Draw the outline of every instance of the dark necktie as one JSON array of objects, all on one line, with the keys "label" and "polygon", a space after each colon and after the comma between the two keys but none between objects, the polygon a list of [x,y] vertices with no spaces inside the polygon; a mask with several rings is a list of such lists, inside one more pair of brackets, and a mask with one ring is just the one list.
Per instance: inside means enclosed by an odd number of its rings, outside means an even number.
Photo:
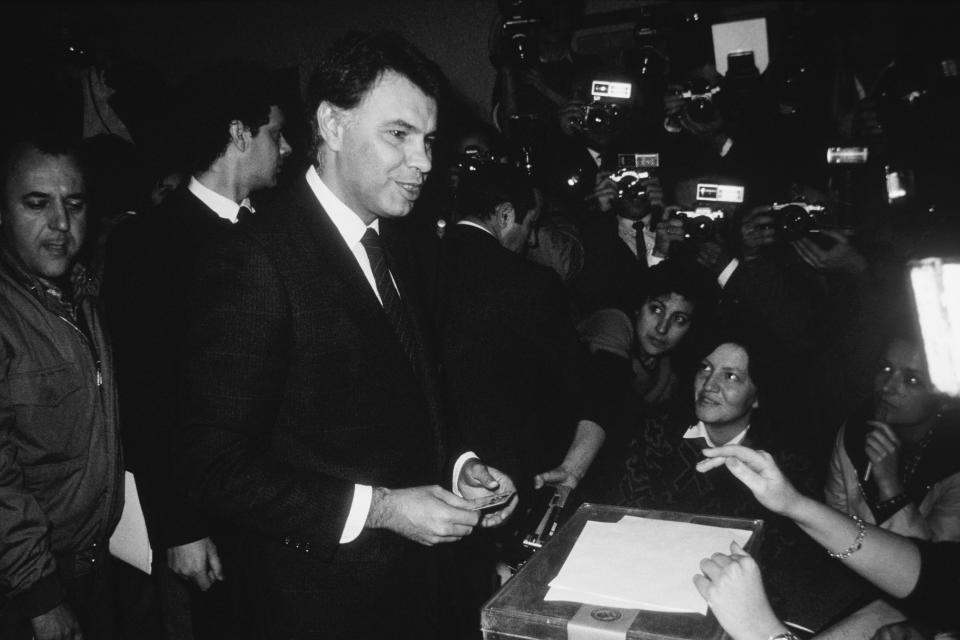
[{"label": "dark necktie", "polygon": [[645,238],[643,231],[644,227],[644,223],[641,221],[635,221],[633,227],[636,232],[636,240],[635,240],[637,252],[637,261],[643,266],[648,266]]},{"label": "dark necktie", "polygon": [[368,227],[360,241],[363,246],[369,259],[377,289],[383,304],[384,310],[414,370],[419,370],[416,346],[413,337],[412,331],[403,308],[403,304],[393,283],[379,235],[376,231]]},{"label": "dark necktie", "polygon": [[237,216],[237,222],[239,223],[245,221],[252,221],[253,213],[250,209],[245,206],[240,206]]}]

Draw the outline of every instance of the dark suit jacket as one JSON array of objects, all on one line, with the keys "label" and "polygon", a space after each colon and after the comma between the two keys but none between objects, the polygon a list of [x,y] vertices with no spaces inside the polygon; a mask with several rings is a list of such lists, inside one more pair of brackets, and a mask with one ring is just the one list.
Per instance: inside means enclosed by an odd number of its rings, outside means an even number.
[{"label": "dark suit jacket", "polygon": [[424,549],[388,531],[365,529],[356,542],[339,544],[356,483],[394,488],[440,483],[444,450],[436,382],[402,255],[400,234],[385,220],[380,228],[392,270],[419,342],[419,372],[415,373],[384,312],[354,258],[304,180],[270,203],[260,203],[253,224],[239,224],[215,243],[200,269],[182,384],[183,415],[177,437],[180,475],[191,501],[228,523],[223,546],[246,613],[251,615],[249,634],[254,636],[359,637],[400,622],[394,616],[426,615],[421,626],[435,613],[416,610],[431,599],[422,586],[432,576]]},{"label": "dark suit jacket", "polygon": [[123,439],[128,467],[135,473],[153,546],[160,549],[198,540],[209,535],[209,525],[203,517],[187,505],[171,484],[170,436],[177,419],[177,386],[180,352],[183,345],[187,323],[186,297],[205,244],[218,233],[230,228],[231,223],[221,218],[184,187],[176,192],[159,208],[139,214],[121,224],[111,236],[107,248],[103,294],[107,318],[114,342],[117,363]]},{"label": "dark suit jacket", "polygon": [[551,469],[561,463],[578,419],[590,417],[582,376],[584,353],[571,320],[562,285],[554,273],[504,249],[492,235],[474,227],[457,225],[449,229],[443,243],[442,293],[440,311],[444,376],[454,415],[466,447],[475,450],[481,458],[514,478],[520,487],[530,484],[534,474]]}]

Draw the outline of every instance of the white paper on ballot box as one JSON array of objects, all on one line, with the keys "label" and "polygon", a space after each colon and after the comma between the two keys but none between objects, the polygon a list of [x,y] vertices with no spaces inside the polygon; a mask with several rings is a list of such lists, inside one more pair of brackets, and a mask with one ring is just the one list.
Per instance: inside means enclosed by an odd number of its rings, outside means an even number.
[{"label": "white paper on ballot box", "polygon": [[734,541],[743,546],[751,536],[751,531],[629,516],[625,516],[617,523],[588,521],[555,579],[551,581],[545,600],[552,601],[561,600],[603,606],[673,612],[693,612],[706,614],[707,606],[693,584],[693,576],[700,572],[699,562],[717,552],[729,553],[730,543]]}]

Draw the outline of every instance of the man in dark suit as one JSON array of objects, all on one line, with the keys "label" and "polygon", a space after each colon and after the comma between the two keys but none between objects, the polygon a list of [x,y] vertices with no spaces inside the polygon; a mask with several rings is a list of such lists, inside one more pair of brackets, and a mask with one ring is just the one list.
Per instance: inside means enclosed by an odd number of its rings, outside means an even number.
[{"label": "man in dark suit", "polygon": [[494,526],[510,515],[516,501],[482,519],[471,499],[514,488],[511,479],[467,453],[453,464],[454,493],[438,485],[450,483],[447,442],[434,370],[409,268],[403,228],[395,224],[411,210],[430,169],[440,71],[399,35],[351,35],[337,42],[322,59],[312,79],[309,96],[316,149],[315,162],[302,179],[261,209],[252,224],[231,229],[215,247],[200,271],[182,386],[183,415],[178,432],[178,464],[189,499],[226,523],[222,549],[244,616],[244,635],[259,638],[323,638],[436,637],[439,600],[433,545],[459,540],[478,526]]},{"label": "man in dark suit", "polygon": [[[528,262],[523,256],[540,213],[536,195],[516,171],[504,165],[492,165],[460,178],[457,195],[459,221],[448,230],[443,240],[439,323],[442,333],[442,359],[449,396],[461,437],[484,458],[516,479],[522,501],[545,482],[575,488],[588,469],[606,435],[594,419],[584,374],[586,355],[575,330],[563,287],[553,270]],[[490,595],[496,557],[495,541],[489,536],[476,536],[454,550],[453,575],[463,576],[450,587],[459,590],[459,619],[465,623],[457,631],[457,638],[477,637],[479,607]]]},{"label": "man in dark suit", "polygon": [[[249,66],[231,63],[205,71],[185,83],[181,108],[190,117],[181,119],[190,148],[183,151],[191,178],[158,208],[140,213],[118,228],[108,246],[104,295],[119,362],[124,435],[129,468],[135,472],[142,497],[153,549],[165,552],[167,568],[158,569],[164,628],[170,638],[210,637],[209,598],[194,595],[192,607],[188,607],[186,581],[205,592],[225,576],[207,518],[185,503],[171,482],[170,433],[177,418],[176,401],[179,358],[188,320],[184,302],[205,244],[236,222],[240,215],[252,215],[251,193],[276,184],[283,159],[292,152],[283,135],[284,115],[265,75]],[[170,570],[186,582],[182,583],[168,574]],[[190,625],[189,608],[193,608],[194,625]]]}]

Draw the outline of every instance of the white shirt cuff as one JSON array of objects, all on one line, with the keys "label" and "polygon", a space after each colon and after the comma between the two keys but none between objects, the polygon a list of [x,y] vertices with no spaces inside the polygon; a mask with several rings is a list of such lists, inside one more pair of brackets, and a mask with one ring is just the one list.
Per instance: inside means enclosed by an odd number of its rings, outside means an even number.
[{"label": "white shirt cuff", "polygon": [[457,460],[453,468],[452,481],[452,492],[459,497],[463,497],[458,486],[458,480],[462,469],[465,463],[472,458],[480,458],[474,452],[469,451],[462,454]]},{"label": "white shirt cuff", "polygon": [[356,484],[352,504],[340,540],[341,545],[351,542],[357,538],[363,530],[370,508],[372,501],[372,487],[364,485]]},{"label": "white shirt cuff", "polygon": [[723,288],[732,276],[739,264],[738,258],[733,258],[718,276],[717,280],[721,288]]},{"label": "white shirt cuff", "polygon": [[728,137],[725,141],[721,148],[720,153],[721,157],[725,157],[729,152],[734,144],[732,138]]}]

